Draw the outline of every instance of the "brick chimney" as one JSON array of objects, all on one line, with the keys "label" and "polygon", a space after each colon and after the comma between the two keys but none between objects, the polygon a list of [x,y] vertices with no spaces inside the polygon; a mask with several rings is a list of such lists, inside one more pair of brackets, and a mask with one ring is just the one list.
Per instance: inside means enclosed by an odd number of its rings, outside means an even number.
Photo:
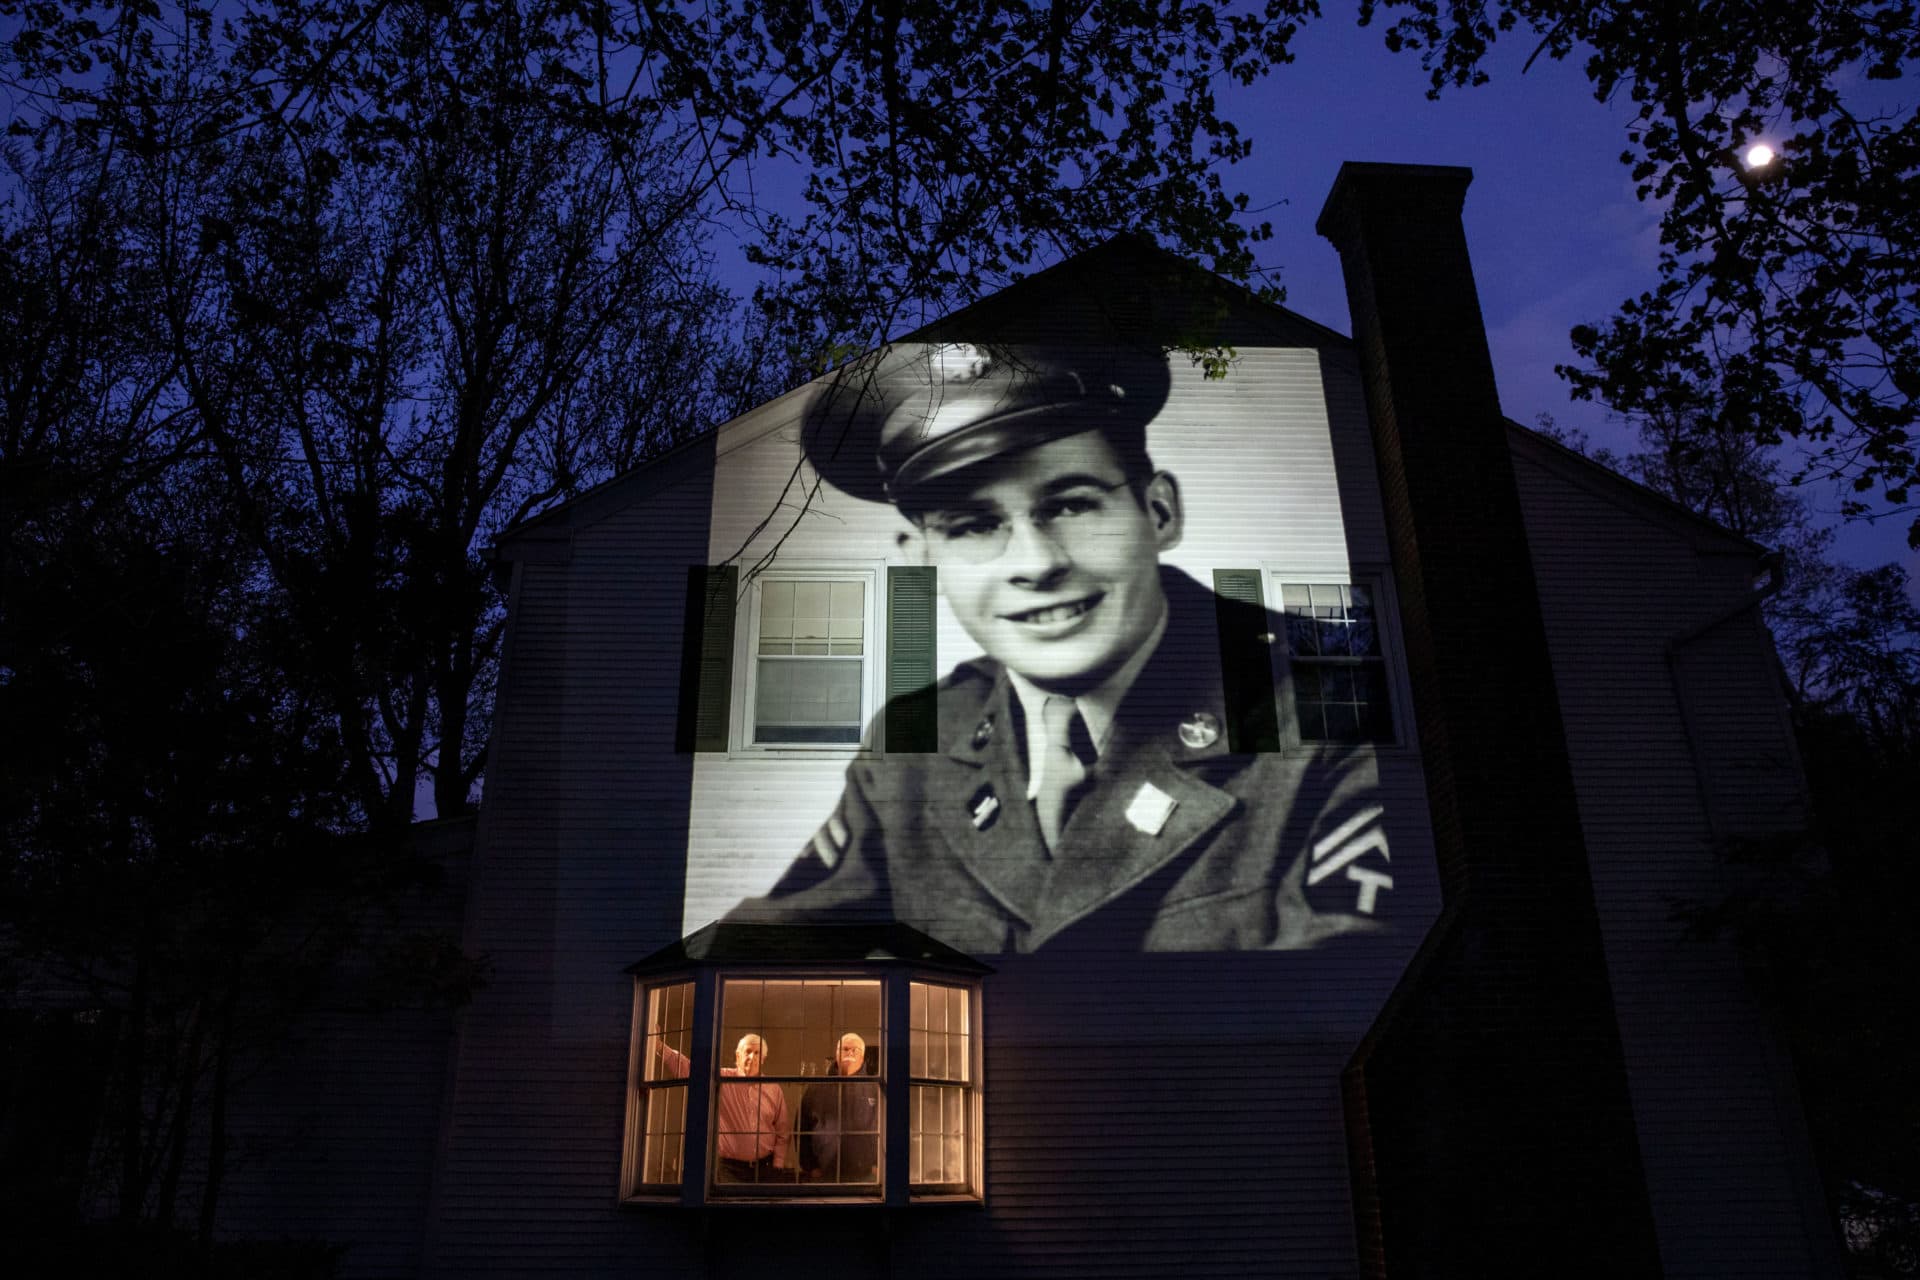
[{"label": "brick chimney", "polygon": [[1362,1262],[1369,1276],[1659,1275],[1659,1260],[1562,722],[1518,494],[1460,214],[1471,171],[1461,167],[1346,163],[1341,169],[1316,226],[1340,251],[1382,488],[1446,909],[1344,1076]]}]

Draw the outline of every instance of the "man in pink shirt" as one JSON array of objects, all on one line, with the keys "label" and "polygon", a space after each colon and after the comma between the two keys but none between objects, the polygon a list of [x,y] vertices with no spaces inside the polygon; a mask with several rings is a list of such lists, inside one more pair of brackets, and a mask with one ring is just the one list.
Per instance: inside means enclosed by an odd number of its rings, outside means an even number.
[{"label": "man in pink shirt", "polygon": [[[777,1084],[726,1084],[720,1085],[716,1142],[718,1161],[717,1182],[765,1182],[786,1180],[791,1124],[784,1091]],[[759,1077],[768,1051],[767,1042],[756,1033],[747,1033],[736,1043],[735,1066],[721,1069],[722,1077]],[[661,1055],[669,1074],[684,1078],[690,1073],[690,1060],[684,1055],[662,1044]]]}]

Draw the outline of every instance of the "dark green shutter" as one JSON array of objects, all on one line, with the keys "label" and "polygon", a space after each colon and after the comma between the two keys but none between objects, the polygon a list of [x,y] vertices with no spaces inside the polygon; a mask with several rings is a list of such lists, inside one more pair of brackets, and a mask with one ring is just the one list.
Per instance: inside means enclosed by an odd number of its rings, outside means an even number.
[{"label": "dark green shutter", "polygon": [[1253,569],[1216,569],[1213,573],[1223,689],[1225,693],[1228,737],[1234,752],[1273,752],[1280,746],[1271,657],[1272,623],[1265,607],[1261,571]]},{"label": "dark green shutter", "polygon": [[885,734],[885,748],[888,752],[923,753],[937,751],[937,661],[935,623],[936,569],[922,566],[893,566],[888,569],[888,609]]},{"label": "dark green shutter", "polygon": [[705,566],[689,566],[684,622],[679,708],[676,730],[676,751],[725,752],[729,746],[733,655],[738,569],[735,565]]}]

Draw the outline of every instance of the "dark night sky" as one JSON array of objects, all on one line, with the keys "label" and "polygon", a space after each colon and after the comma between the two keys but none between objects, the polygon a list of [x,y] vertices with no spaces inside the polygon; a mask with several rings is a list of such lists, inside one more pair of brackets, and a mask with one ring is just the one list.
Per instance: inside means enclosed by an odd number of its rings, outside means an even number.
[{"label": "dark night sky", "polygon": [[[1631,445],[1630,435],[1597,405],[1572,402],[1552,367],[1572,357],[1567,335],[1573,324],[1602,321],[1625,299],[1654,283],[1658,249],[1657,208],[1637,201],[1627,168],[1619,162],[1631,104],[1596,102],[1577,59],[1557,63],[1544,56],[1520,74],[1533,41],[1517,35],[1495,51],[1491,84],[1426,100],[1426,75],[1415,56],[1387,52],[1379,28],[1359,29],[1335,4],[1295,40],[1298,59],[1250,89],[1223,86],[1220,107],[1254,143],[1252,157],[1227,173],[1228,188],[1244,190],[1275,233],[1260,249],[1261,266],[1279,268],[1288,306],[1341,332],[1350,332],[1336,253],[1312,226],[1343,159],[1470,166],[1476,176],[1466,199],[1465,222],[1504,411],[1529,426],[1543,412],[1617,450]],[[1837,550],[1843,559],[1863,566],[1899,559],[1920,588],[1920,554],[1905,549],[1906,515],[1843,528]],[[1862,87],[1882,99],[1912,101],[1913,84]],[[1816,509],[1833,516],[1838,497],[1824,490],[1811,493]],[[739,265],[725,279],[743,293],[753,281]]]}]

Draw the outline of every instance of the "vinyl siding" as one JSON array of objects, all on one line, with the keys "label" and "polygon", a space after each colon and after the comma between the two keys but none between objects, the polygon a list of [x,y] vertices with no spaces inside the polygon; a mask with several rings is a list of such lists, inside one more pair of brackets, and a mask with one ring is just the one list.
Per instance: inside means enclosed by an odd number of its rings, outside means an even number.
[{"label": "vinyl siding", "polygon": [[[1646,1173],[1667,1275],[1803,1277],[1825,1273],[1809,1242],[1829,1235],[1822,1204],[1790,1171],[1810,1168],[1793,1094],[1769,1029],[1729,947],[1689,941],[1672,915],[1677,902],[1710,900],[1724,890],[1703,795],[1715,793],[1745,835],[1792,824],[1801,785],[1767,640],[1750,613],[1735,617],[1681,650],[1679,692],[1666,656],[1670,640],[1739,604],[1751,591],[1757,560],[1703,529],[1697,537],[1663,513],[1636,509],[1602,486],[1585,485],[1519,451],[1516,467],[1568,740]],[[1690,702],[1697,734],[1690,743],[1679,697]]]}]

